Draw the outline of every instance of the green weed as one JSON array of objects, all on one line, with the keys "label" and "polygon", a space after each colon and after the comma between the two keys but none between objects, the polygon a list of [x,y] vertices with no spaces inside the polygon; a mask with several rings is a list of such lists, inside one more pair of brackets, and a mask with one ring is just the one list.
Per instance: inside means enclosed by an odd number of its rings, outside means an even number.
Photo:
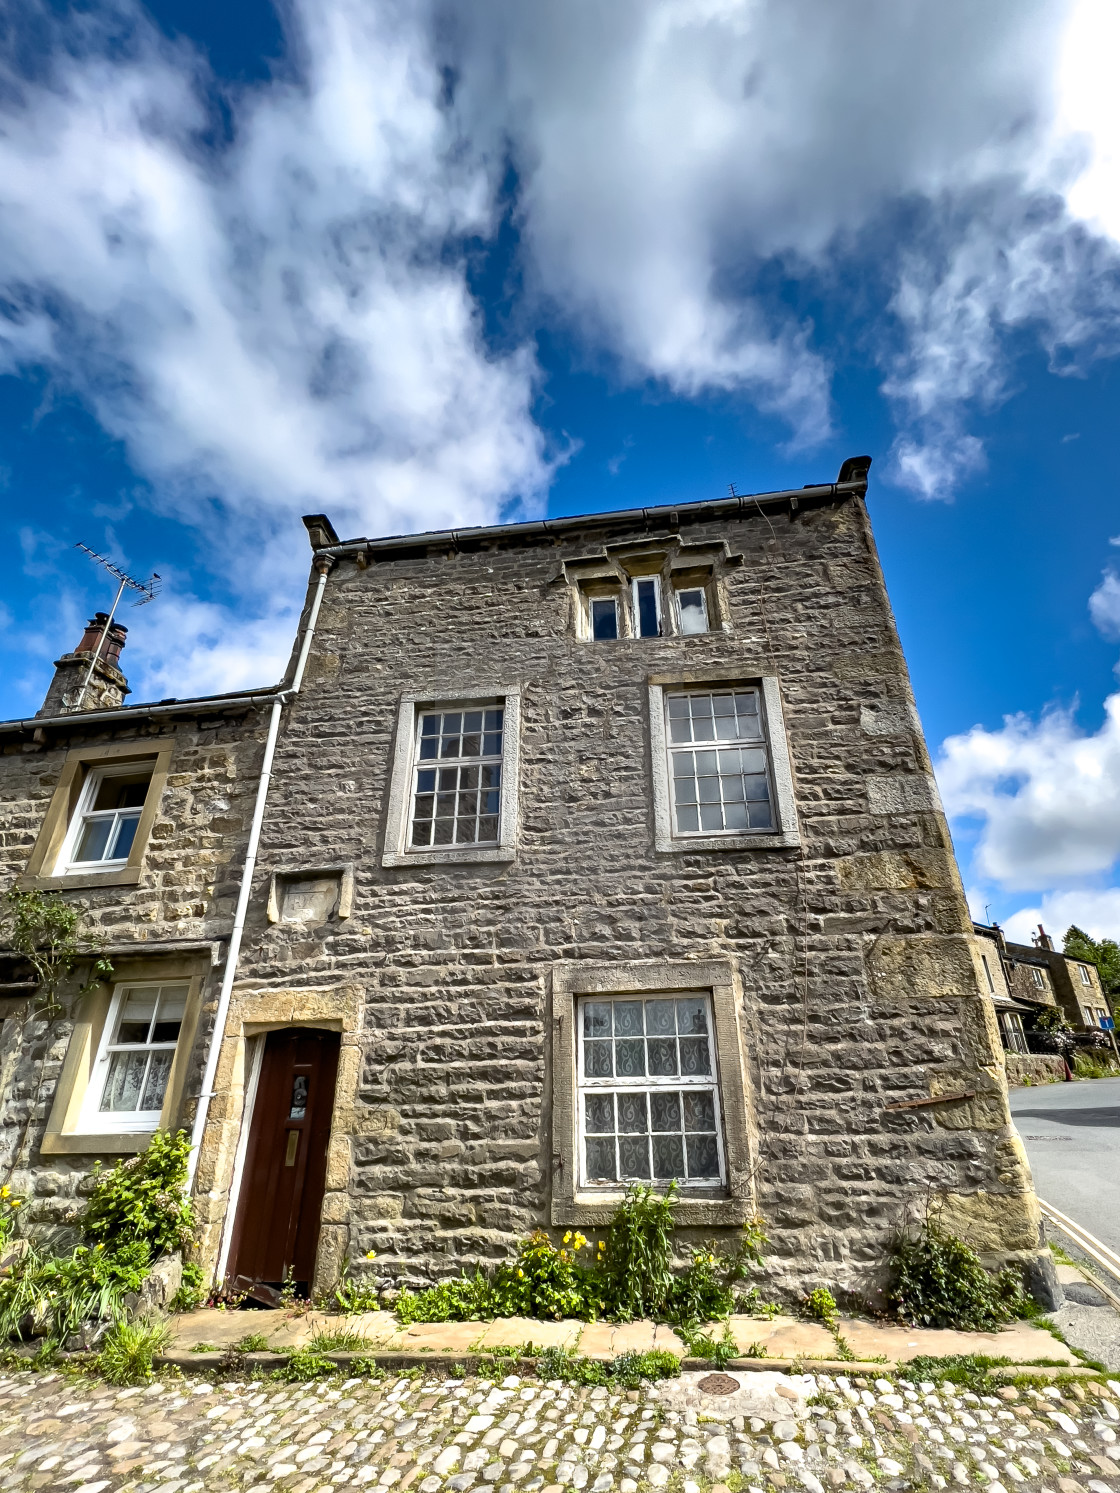
[{"label": "green weed", "polygon": [[170,1332],[166,1323],[149,1321],[127,1322],[121,1321],[113,1324],[106,1334],[97,1358],[97,1365],[101,1373],[109,1383],[117,1385],[134,1385],[151,1382],[155,1356],[163,1352],[169,1340]]}]

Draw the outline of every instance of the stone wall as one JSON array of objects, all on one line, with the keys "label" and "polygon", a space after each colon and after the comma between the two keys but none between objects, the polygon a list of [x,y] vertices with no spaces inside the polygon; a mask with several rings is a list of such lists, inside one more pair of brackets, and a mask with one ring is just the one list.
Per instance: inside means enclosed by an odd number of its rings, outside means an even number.
[{"label": "stone wall", "polygon": [[[145,978],[153,978],[151,959],[176,961],[176,977],[189,949],[191,965],[206,971],[197,1044],[213,1019],[214,975],[230,928],[247,830],[255,797],[264,733],[260,712],[250,708],[231,718],[216,715],[151,721],[139,711],[135,723],[83,722],[38,732],[42,739],[0,728],[0,890],[20,882],[70,750],[136,742],[143,751],[172,747],[170,764],[137,885],[93,887],[85,876],[64,896],[83,913],[83,929],[108,945],[118,978],[125,979],[144,957]],[[0,1175],[31,1200],[28,1211],[31,1222],[56,1223],[71,1217],[97,1151],[42,1155],[43,1137],[75,1025],[88,998],[77,995],[89,971],[80,965],[62,992],[66,1015],[49,1023],[37,1015],[37,1002],[0,992],[4,1020],[0,1034]],[[187,1122],[194,1104],[188,1098],[176,1122]],[[0,980],[20,972],[8,962]],[[197,1080],[187,1083],[187,1096],[197,1093]],[[118,1159],[111,1150],[100,1159]]]},{"label": "stone wall", "polygon": [[[350,1190],[333,1196],[330,1252],[359,1261],[372,1250],[382,1279],[436,1279],[470,1262],[508,1255],[516,1236],[549,1220],[555,1142],[549,1131],[552,1043],[547,1014],[552,972],[559,961],[730,960],[737,972],[757,1140],[752,1189],[770,1236],[769,1283],[789,1290],[822,1282],[863,1290],[879,1278],[892,1232],[931,1187],[947,1194],[946,1216],[993,1260],[1037,1251],[1038,1216],[1024,1154],[1009,1122],[1002,1063],[961,888],[862,503],[854,499],[800,512],[693,523],[681,537],[744,557],[721,567],[719,586],[728,629],[699,636],[589,643],[575,634],[573,592],[562,565],[627,541],[640,546],[669,518],[655,515],[627,535],[595,525],[558,537],[510,529],[497,542],[341,559],[330,577],[307,677],[281,737],[237,991],[245,999],[283,992],[358,991],[362,1037],[353,1128],[340,1142]],[[653,848],[647,680],[680,672],[780,677],[802,840],[801,848],[659,854]],[[482,696],[501,683],[522,687],[520,822],[516,859],[508,863],[385,868],[381,862],[399,696]],[[353,914],[310,928],[265,920],[272,871],[342,862],[354,865]],[[967,1091],[975,1096],[909,1110],[887,1109],[898,1102]]]}]

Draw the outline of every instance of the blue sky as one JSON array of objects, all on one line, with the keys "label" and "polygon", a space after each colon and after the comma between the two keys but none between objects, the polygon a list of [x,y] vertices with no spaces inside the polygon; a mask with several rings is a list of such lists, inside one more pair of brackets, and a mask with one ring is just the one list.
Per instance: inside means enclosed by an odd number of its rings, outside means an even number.
[{"label": "blue sky", "polygon": [[1114,438],[1120,332],[1120,114],[1109,70],[1120,32],[1105,0],[831,4],[826,0],[480,1],[469,9],[387,0],[132,4],[6,6],[0,114],[0,474],[8,568],[0,615],[0,715],[33,714],[58,656],[112,591],[73,543],[77,539],[165,585],[154,605],[129,612],[128,672],[139,699],[266,684],[286,658],[308,558],[299,514],[324,508],[348,535],[690,499],[832,479],[845,455],[874,454],[870,511],[972,902],[1024,937],[1033,920],[1120,935],[1120,588]]}]

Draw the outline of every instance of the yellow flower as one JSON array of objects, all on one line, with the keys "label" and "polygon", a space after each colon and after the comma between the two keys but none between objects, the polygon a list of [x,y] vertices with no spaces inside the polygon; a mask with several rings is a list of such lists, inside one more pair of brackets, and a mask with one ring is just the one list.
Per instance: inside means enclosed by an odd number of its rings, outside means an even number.
[{"label": "yellow flower", "polygon": [[98,1243],[96,1247],[99,1251],[100,1250],[104,1248],[104,1244],[102,1243]]},{"label": "yellow flower", "polygon": [[566,1245],[571,1241],[572,1236],[570,1231],[564,1234],[562,1242]]},{"label": "yellow flower", "polygon": [[605,1243],[599,1240],[598,1245],[599,1250],[603,1250],[605,1247]]},{"label": "yellow flower", "polygon": [[561,1248],[560,1255],[561,1260],[567,1260],[567,1251]]},{"label": "yellow flower", "polygon": [[368,1260],[373,1260],[375,1257],[375,1251],[370,1250],[365,1257]]},{"label": "yellow flower", "polygon": [[10,1187],[6,1185],[0,1188],[0,1197],[7,1198],[10,1196]]},{"label": "yellow flower", "polygon": [[14,1208],[21,1206],[21,1201],[18,1199],[12,1199],[10,1206]]},{"label": "yellow flower", "polygon": [[524,1279],[524,1274],[523,1270],[519,1269],[517,1273],[519,1279]]}]

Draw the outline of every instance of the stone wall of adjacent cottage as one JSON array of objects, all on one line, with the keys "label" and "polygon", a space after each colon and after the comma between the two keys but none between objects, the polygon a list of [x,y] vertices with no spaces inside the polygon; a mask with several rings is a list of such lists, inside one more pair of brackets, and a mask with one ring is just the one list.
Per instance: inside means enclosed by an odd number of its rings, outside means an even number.
[{"label": "stone wall of adjacent cottage", "polygon": [[[515,1237],[549,1221],[551,1180],[549,987],[556,961],[732,959],[738,969],[759,1142],[753,1191],[770,1237],[769,1283],[789,1290],[822,1282],[862,1289],[879,1278],[894,1229],[934,1191],[944,1193],[944,1218],[993,1259],[1037,1250],[1037,1216],[1024,1154],[1009,1121],[998,1039],[985,1001],[969,918],[862,503],[853,500],[787,517],[757,514],[687,526],[686,542],[726,543],[744,559],[720,574],[730,631],[594,644],[575,635],[572,592],[560,564],[648,532],[539,536],[414,557],[340,561],[330,577],[305,685],[281,737],[239,989],[361,988],[363,1062],[349,1154],[348,1210],[330,1217],[324,1245],[389,1281],[440,1278],[471,1262],[510,1255]],[[780,677],[802,835],[801,849],[657,854],[653,845],[647,676],[731,669]],[[381,863],[395,726],[401,693],[462,697],[501,682],[522,686],[519,850],[514,863],[384,868]],[[270,870],[340,862],[355,865],[353,915],[314,929],[264,922]],[[893,1103],[956,1093],[968,1096],[915,1110],[888,1110]]]},{"label": "stone wall of adjacent cottage", "polygon": [[[230,929],[263,747],[265,723],[253,711],[233,720],[182,720],[87,728],[83,734],[50,730],[44,743],[0,741],[0,890],[7,890],[24,871],[69,750],[133,741],[155,751],[174,741],[173,755],[137,886],[81,887],[61,894],[82,912],[83,929],[114,950],[134,947],[136,954],[174,955],[177,944],[215,943],[220,954]],[[0,1036],[0,1176],[29,1199],[28,1218],[43,1225],[71,1218],[97,1155],[41,1155],[40,1146],[72,1032],[77,991],[89,972],[79,966],[61,993],[67,1015],[48,1021],[37,1014],[37,1001],[7,998]],[[215,979],[209,979],[195,1049],[212,1021]],[[128,957],[114,955],[119,977],[127,978]],[[197,1093],[197,1081],[188,1081],[188,1093]]]}]

